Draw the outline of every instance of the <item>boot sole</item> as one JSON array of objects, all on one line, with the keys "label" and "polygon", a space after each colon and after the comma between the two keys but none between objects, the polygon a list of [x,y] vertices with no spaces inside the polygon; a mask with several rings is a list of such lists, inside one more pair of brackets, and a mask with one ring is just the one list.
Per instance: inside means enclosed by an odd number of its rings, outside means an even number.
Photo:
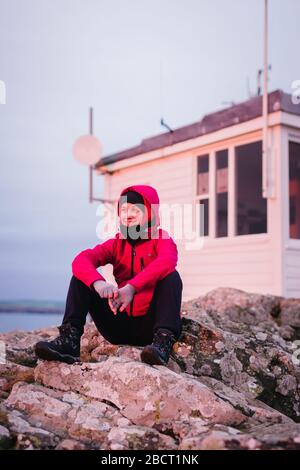
[{"label": "boot sole", "polygon": [[149,347],[145,346],[141,353],[141,360],[146,363],[152,365],[161,365],[165,366],[168,364],[167,363],[157,356],[154,352],[151,347]]},{"label": "boot sole", "polygon": [[41,359],[51,361],[59,361],[64,362],[70,364],[72,364],[76,362],[80,362],[80,357],[75,357],[70,355],[64,354],[60,354],[59,352],[55,351],[50,348],[44,348],[40,346],[36,346],[35,351],[36,355]]}]

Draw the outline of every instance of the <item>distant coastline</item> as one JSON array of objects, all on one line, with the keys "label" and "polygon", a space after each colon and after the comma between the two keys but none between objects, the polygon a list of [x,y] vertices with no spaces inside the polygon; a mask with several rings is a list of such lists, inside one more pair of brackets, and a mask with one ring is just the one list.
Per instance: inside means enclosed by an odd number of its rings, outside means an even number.
[{"label": "distant coastline", "polygon": [[64,301],[51,301],[29,300],[8,301],[0,301],[0,313],[22,313],[51,314],[59,314],[63,313],[65,305]]}]

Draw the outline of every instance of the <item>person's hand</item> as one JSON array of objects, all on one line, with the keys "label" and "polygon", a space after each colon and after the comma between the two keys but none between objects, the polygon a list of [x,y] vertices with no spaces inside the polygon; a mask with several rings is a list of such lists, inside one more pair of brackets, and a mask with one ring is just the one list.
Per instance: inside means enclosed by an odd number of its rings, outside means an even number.
[{"label": "person's hand", "polygon": [[120,299],[118,298],[109,298],[108,301],[109,305],[111,309],[115,316],[117,314],[118,308],[119,308],[121,304],[120,303]]},{"label": "person's hand", "polygon": [[100,280],[93,282],[93,286],[95,290],[99,295],[102,298],[110,298],[108,299],[116,298],[118,295],[118,288],[112,284],[108,283],[108,282]]},{"label": "person's hand", "polygon": [[120,312],[122,312],[132,300],[134,296],[136,290],[135,289],[131,284],[128,284],[123,287],[118,289],[118,295],[117,300],[120,306]]}]

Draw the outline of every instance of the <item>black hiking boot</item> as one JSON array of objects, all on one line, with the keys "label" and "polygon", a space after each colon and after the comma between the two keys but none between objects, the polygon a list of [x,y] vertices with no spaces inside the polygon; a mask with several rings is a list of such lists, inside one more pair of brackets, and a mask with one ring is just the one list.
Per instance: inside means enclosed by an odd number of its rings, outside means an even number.
[{"label": "black hiking boot", "polygon": [[172,351],[173,345],[176,341],[174,334],[170,330],[161,328],[156,331],[154,335],[152,344],[144,347],[141,353],[141,360],[146,363],[153,365],[167,365],[170,355]]},{"label": "black hiking boot", "polygon": [[41,341],[35,344],[35,352],[38,358],[50,361],[60,361],[65,362],[69,364],[76,362],[80,362],[80,342],[81,334],[79,330],[74,326],[69,323],[65,323],[58,327],[60,335],[53,340],[48,342],[44,341]]}]

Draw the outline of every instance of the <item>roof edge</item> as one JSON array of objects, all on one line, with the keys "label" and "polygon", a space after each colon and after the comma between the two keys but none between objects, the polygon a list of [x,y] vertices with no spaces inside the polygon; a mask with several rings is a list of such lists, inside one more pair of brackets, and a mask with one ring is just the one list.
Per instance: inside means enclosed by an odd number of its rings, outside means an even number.
[{"label": "roof edge", "polygon": [[[263,97],[260,95],[226,108],[204,115],[201,120],[187,125],[176,128],[171,132],[167,132],[159,134],[143,139],[139,145],[106,156],[94,165],[94,170],[98,168],[155,150],[187,140],[208,134],[224,128],[239,124],[256,118],[262,115],[262,109]],[[291,114],[295,114],[300,116],[300,105],[294,104],[292,100],[292,95],[287,93],[280,89],[278,89],[268,94],[268,110],[269,114],[279,111],[284,111]]]}]

